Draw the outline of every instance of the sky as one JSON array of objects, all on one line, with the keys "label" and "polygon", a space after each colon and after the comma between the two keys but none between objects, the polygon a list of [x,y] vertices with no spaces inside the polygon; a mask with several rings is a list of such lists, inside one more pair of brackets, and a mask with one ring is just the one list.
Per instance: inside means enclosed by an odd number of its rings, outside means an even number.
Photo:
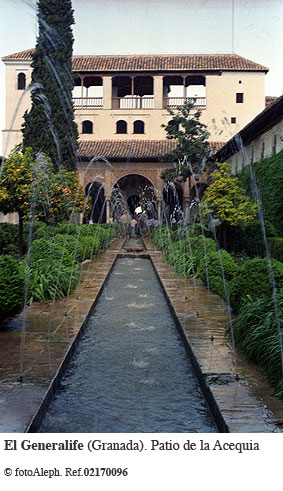
[{"label": "sky", "polygon": [[[266,77],[266,95],[280,96],[283,92],[283,0],[109,0],[72,0],[75,22],[73,29],[75,41],[74,46],[74,54],[184,54],[198,53],[202,54],[229,53],[234,52],[244,57],[268,67],[269,71]],[[0,19],[2,20],[0,32],[0,57],[30,48],[35,45],[37,26],[35,5],[37,0],[0,0]],[[4,129],[5,71],[4,62],[0,62],[0,127]]]}]

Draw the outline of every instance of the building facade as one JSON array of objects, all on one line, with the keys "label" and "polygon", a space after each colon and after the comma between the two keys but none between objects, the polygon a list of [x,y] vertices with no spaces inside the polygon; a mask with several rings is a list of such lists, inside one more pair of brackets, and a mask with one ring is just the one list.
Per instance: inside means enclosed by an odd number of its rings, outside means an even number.
[{"label": "building facade", "polygon": [[267,107],[226,143],[216,154],[217,160],[224,161],[231,163],[232,167],[232,173],[237,174],[245,166],[271,156],[279,152],[283,149],[283,96],[274,99],[272,103],[267,105]]},{"label": "building facade", "polygon": [[[113,200],[118,187],[122,192],[124,199],[131,208],[140,200],[142,193],[156,201],[156,208],[160,210],[160,203],[164,196],[164,183],[159,175],[173,163],[160,162],[160,158],[175,146],[175,142],[167,139],[163,124],[167,124],[172,118],[167,109],[175,109],[189,100],[194,102],[195,108],[201,110],[201,122],[206,124],[212,148],[217,149],[247,125],[265,106],[264,79],[267,68],[237,55],[138,55],[116,56],[73,56],[73,70],[75,77],[73,96],[75,119],[79,129],[80,141],[78,167],[80,180],[85,189],[92,189],[95,197],[99,188],[106,201],[106,220],[113,212]],[[6,68],[6,127],[3,133],[3,150],[5,157],[22,139],[21,129],[23,112],[30,107],[29,85],[31,78],[32,49],[3,57]],[[178,198],[183,209],[189,206],[190,198],[186,182],[178,190]]]}]

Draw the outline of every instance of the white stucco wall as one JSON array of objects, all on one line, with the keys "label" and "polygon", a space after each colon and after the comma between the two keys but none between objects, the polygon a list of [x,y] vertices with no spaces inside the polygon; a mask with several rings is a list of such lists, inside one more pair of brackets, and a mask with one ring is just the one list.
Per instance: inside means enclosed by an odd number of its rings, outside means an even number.
[{"label": "white stucco wall", "polygon": [[243,166],[253,162],[257,162],[263,158],[268,157],[275,153],[277,153],[283,149],[283,118],[279,123],[275,124],[272,128],[267,131],[253,140],[248,146],[244,146],[243,150],[236,153],[231,157],[227,161],[232,164],[232,173],[237,174],[243,167]]},{"label": "white stucco wall", "polygon": [[[218,75],[206,75],[206,109],[202,110],[201,121],[208,126],[211,141],[220,142],[227,141],[265,108],[264,81],[265,74],[261,72],[228,71]],[[80,108],[75,108],[75,119],[78,125],[81,140],[102,140],[109,139],[114,140],[137,139],[156,140],[165,139],[166,134],[161,124],[166,123],[172,118],[163,107],[163,76],[159,74],[153,74],[154,98],[154,108],[148,109],[144,108],[138,109],[112,109],[112,76],[103,76],[103,87],[104,107],[100,109]],[[17,75],[21,72],[26,73],[27,86],[30,81],[31,75],[30,61],[6,61],[6,127],[3,133],[3,153],[6,157],[15,145],[21,142],[22,138],[21,128],[24,111],[30,107],[30,96],[27,92],[23,97],[23,91],[17,89]],[[120,118],[128,123],[128,134],[116,134],[116,123]],[[145,134],[134,134],[133,129],[134,120],[142,120],[145,125]],[[92,134],[82,134],[82,123],[85,119],[92,121],[94,130]],[[244,103],[236,103],[236,92],[244,93]],[[231,118],[236,118],[236,123],[231,123]]]}]

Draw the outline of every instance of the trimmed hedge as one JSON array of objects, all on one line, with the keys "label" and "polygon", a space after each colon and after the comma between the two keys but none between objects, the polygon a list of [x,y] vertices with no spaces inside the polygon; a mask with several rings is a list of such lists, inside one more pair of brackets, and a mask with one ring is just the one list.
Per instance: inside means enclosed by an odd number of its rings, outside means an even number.
[{"label": "trimmed hedge", "polygon": [[[230,282],[229,295],[230,293],[230,303],[235,313],[239,312],[240,306],[243,300],[248,296],[253,300],[255,300],[259,297],[264,296],[270,296],[272,292],[272,285],[269,273],[268,263],[267,259],[256,258],[248,260],[239,270],[239,274]],[[275,282],[277,288],[283,288],[283,263],[273,259],[271,260],[271,264]]]},{"label": "trimmed hedge", "polygon": [[[260,192],[264,219],[269,221],[274,225],[275,229],[279,236],[283,237],[283,202],[282,198],[283,194],[283,149],[280,152],[256,163],[253,163],[252,166]],[[250,172],[248,166],[243,168],[237,177],[239,178],[242,185],[247,191],[251,193]]]},{"label": "trimmed hedge", "polygon": [[236,275],[238,271],[238,266],[230,254],[226,250],[222,249],[218,251],[213,251],[208,253],[205,262],[205,257],[200,268],[200,279],[207,285],[207,275],[208,273],[209,284],[211,283],[210,280],[211,277],[220,277],[223,283],[222,277],[229,281],[233,279]]},{"label": "trimmed hedge", "polygon": [[8,317],[16,314],[22,310],[24,303],[24,296],[25,276],[23,264],[16,259],[10,256],[0,256],[0,286],[1,284],[0,293],[0,322],[1,322]]},{"label": "trimmed hedge", "polygon": [[221,297],[228,301],[227,296],[228,293],[229,295],[229,283],[225,278],[223,282],[223,276],[209,276],[209,289],[213,292],[217,294]]},{"label": "trimmed hedge", "polygon": [[46,261],[51,260],[55,260],[63,263],[68,266],[72,266],[73,260],[72,255],[68,252],[67,248],[63,248],[63,246],[53,241],[43,238],[34,241],[31,245],[29,252],[29,266],[33,267],[34,264],[39,260],[45,259]]},{"label": "trimmed hedge", "polygon": [[19,234],[19,227],[17,224],[7,223],[0,223],[0,254],[4,255],[5,254],[14,254],[12,255],[18,254]]}]

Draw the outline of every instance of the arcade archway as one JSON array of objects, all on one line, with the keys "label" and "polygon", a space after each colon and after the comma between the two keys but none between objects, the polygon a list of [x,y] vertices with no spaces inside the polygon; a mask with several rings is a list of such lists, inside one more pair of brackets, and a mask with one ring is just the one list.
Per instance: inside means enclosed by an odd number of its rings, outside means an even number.
[{"label": "arcade archway", "polygon": [[149,180],[143,176],[138,174],[129,174],[119,179],[115,184],[112,192],[110,205],[112,217],[118,217],[126,213],[134,217],[136,207],[141,207],[142,211],[146,214],[148,218],[156,218],[157,216],[156,193],[155,188]]},{"label": "arcade archway", "polygon": [[181,219],[183,215],[183,190],[180,184],[176,183],[169,183],[164,187],[163,194],[163,201],[164,205],[163,209],[164,217],[166,221],[170,221],[173,219],[177,221]]},{"label": "arcade archway", "polygon": [[87,218],[95,223],[106,223],[106,201],[105,197],[104,188],[102,184],[98,182],[94,181],[86,186],[85,190],[85,194],[91,198],[92,202],[91,209],[87,217]]}]

